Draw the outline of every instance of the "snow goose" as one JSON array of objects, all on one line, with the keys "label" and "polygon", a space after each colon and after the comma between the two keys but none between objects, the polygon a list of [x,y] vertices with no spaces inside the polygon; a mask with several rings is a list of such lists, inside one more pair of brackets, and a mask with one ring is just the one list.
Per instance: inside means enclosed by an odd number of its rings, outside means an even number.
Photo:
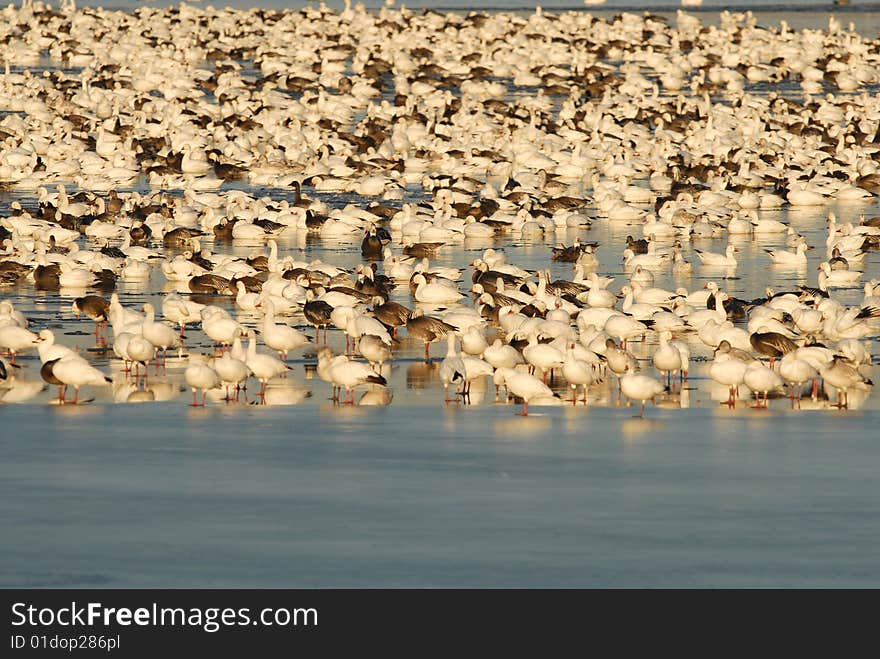
[{"label": "snow goose", "polygon": [[485,335],[481,329],[477,325],[472,325],[464,331],[461,337],[461,348],[463,353],[472,356],[482,356],[488,345]]},{"label": "snow goose", "polygon": [[671,265],[672,259],[672,255],[667,253],[645,254],[636,255],[631,249],[628,248],[623,251],[623,262],[625,271],[629,272],[638,267],[649,269],[661,269]]},{"label": "snow goose", "polygon": [[384,377],[375,373],[369,365],[363,363],[350,360],[343,354],[332,360],[328,367],[327,375],[330,381],[337,387],[345,388],[347,393],[344,403],[354,405],[354,391],[357,386],[368,384],[386,385],[387,381]]},{"label": "snow goose", "polygon": [[37,340],[37,348],[40,359],[42,363],[59,359],[69,356],[75,356],[76,354],[73,350],[65,346],[56,343],[54,333],[49,329],[44,329],[39,332]]},{"label": "snow goose", "polygon": [[789,229],[788,225],[773,219],[765,218],[759,219],[756,212],[752,211],[750,219],[754,233],[759,237],[775,234],[786,233]]},{"label": "snow goose", "polygon": [[215,345],[219,345],[224,349],[230,345],[236,337],[240,336],[243,332],[242,326],[228,315],[224,310],[213,306],[208,306],[201,310],[201,323],[204,333],[213,341]]},{"label": "snow goose", "polygon": [[375,369],[378,365],[378,372],[381,372],[383,364],[392,358],[391,344],[380,337],[372,334],[362,334],[357,347],[359,352]]},{"label": "snow goose", "polygon": [[245,362],[248,367],[256,379],[260,382],[261,386],[259,395],[262,402],[265,398],[265,390],[267,382],[271,379],[275,377],[286,373],[289,368],[285,363],[271,355],[264,354],[257,351],[256,338],[254,330],[248,330],[247,337],[249,340]]},{"label": "snow goose", "polygon": [[[193,396],[193,401],[190,405],[194,407],[199,406],[204,407],[206,402],[207,391],[219,388],[221,387],[221,379],[216,370],[209,365],[207,358],[203,355],[198,355],[194,354],[189,357],[189,363],[184,373],[184,379],[187,385],[191,388]],[[197,391],[202,390],[202,399],[201,403],[197,403]]]},{"label": "snow goose", "polygon": [[109,307],[109,319],[115,333],[117,328],[121,329],[129,325],[139,325],[143,322],[144,318],[141,314],[134,310],[123,306],[119,300],[118,294],[114,292],[111,296]]},{"label": "snow goose", "polygon": [[528,416],[528,404],[535,400],[551,400],[555,403],[557,400],[551,389],[539,379],[529,374],[517,371],[511,368],[501,367],[496,370],[495,385],[504,385],[508,392],[521,399],[523,404],[522,410],[518,414]]},{"label": "snow goose", "polygon": [[542,381],[546,383],[548,370],[552,373],[554,368],[559,368],[563,365],[565,357],[561,351],[548,344],[542,344],[538,342],[538,336],[536,332],[531,332],[528,338],[529,343],[523,350],[523,357],[530,366],[533,373],[535,368],[540,369],[542,376]]},{"label": "snow goose", "polygon": [[829,288],[839,287],[841,288],[857,286],[862,274],[860,271],[846,270],[832,270],[829,262],[823,262],[816,269],[820,271],[819,278],[819,285],[821,289],[823,285]]},{"label": "snow goose", "polygon": [[414,298],[419,302],[431,304],[443,304],[456,302],[465,296],[456,288],[438,283],[428,283],[424,275],[418,273],[414,275],[412,280],[416,287],[414,294]]},{"label": "snow goose", "polygon": [[165,364],[166,352],[168,347],[173,347],[180,348],[182,344],[179,334],[166,324],[155,321],[155,311],[152,304],[147,303],[143,305],[142,310],[146,315],[145,319],[142,326],[142,332],[144,337],[157,348],[162,348],[162,363]]},{"label": "snow goose", "polygon": [[630,282],[633,286],[637,285],[649,287],[654,285],[654,277],[652,273],[641,266],[636,266],[636,267],[630,276]]},{"label": "snow goose", "polygon": [[392,339],[386,327],[377,319],[370,315],[356,311],[356,312],[349,320],[345,329],[346,334],[350,336],[353,342],[355,342],[365,335],[371,335],[377,337],[389,346],[392,344]]},{"label": "snow goose", "polygon": [[271,300],[265,300],[255,305],[255,309],[266,309],[262,324],[262,336],[267,347],[277,351],[281,360],[286,362],[289,352],[309,344],[310,338],[302,332],[285,324],[275,322],[275,306]]},{"label": "snow goose", "polygon": [[764,327],[764,331],[770,331],[779,333],[789,338],[795,338],[796,334],[785,324],[779,320],[784,317],[780,310],[773,310],[768,313],[764,313],[765,307],[755,307],[750,314],[747,328],[750,334],[759,331]]},{"label": "snow goose", "polygon": [[73,405],[78,403],[78,394],[80,387],[89,385],[96,386],[102,386],[113,382],[110,378],[77,355],[70,355],[55,361],[52,367],[52,375],[66,386],[73,386],[75,392],[74,399],[70,401]]},{"label": "snow goose", "polygon": [[184,334],[185,326],[190,323],[195,323],[201,321],[201,312],[206,305],[184,298],[176,293],[172,293],[163,298],[162,305],[162,315],[168,320],[179,325],[181,338]]},{"label": "snow goose", "polygon": [[628,364],[623,374],[620,378],[620,388],[623,394],[627,399],[641,401],[641,408],[639,414],[635,415],[638,419],[643,417],[647,400],[650,399],[654,402],[656,396],[662,394],[665,390],[664,385],[655,379],[646,375],[634,373]]},{"label": "snow goose", "polygon": [[873,385],[872,381],[864,376],[841,356],[835,355],[830,362],[822,366],[819,371],[825,383],[837,390],[838,395],[837,408],[848,407],[849,402],[848,395],[850,389],[867,390]]},{"label": "snow goose", "polygon": [[19,311],[15,309],[10,301],[6,300],[2,300],[0,303],[0,326],[15,325],[26,329],[28,327],[29,323],[26,317]]},{"label": "snow goose", "polygon": [[635,357],[626,350],[618,347],[612,338],[605,339],[604,354],[608,368],[616,375],[620,377],[629,370],[633,372],[638,371],[638,363]]},{"label": "snow goose", "polygon": [[688,381],[690,356],[691,354],[689,346],[685,341],[679,340],[674,340],[669,343],[678,350],[680,357],[681,364],[680,373],[680,379],[683,381]]},{"label": "snow goose", "polygon": [[[123,355],[123,359],[135,367],[135,377],[137,378],[140,370],[140,366],[144,366],[144,377],[146,378],[148,371],[148,364],[153,358],[157,356],[157,351],[155,346],[141,334],[133,334],[124,332],[119,335],[119,340],[114,343],[114,351]],[[120,346],[117,352],[117,342]]]},{"label": "snow goose", "polygon": [[237,308],[246,312],[254,312],[260,302],[260,296],[258,293],[248,292],[245,285],[242,281],[236,281],[236,292],[235,303]]},{"label": "snow goose", "polygon": [[695,250],[703,265],[717,267],[728,267],[732,268],[737,266],[737,261],[734,255],[739,251],[734,245],[728,245],[724,254]]},{"label": "snow goose", "polygon": [[727,314],[723,306],[723,302],[727,299],[727,295],[723,292],[719,292],[715,294],[715,309],[703,309],[689,314],[686,318],[688,324],[698,330],[709,322],[713,321],[720,324],[727,320]]},{"label": "snow goose", "polygon": [[17,325],[0,326],[0,347],[8,351],[11,356],[11,363],[15,365],[17,353],[21,353],[33,348],[38,342],[39,336],[30,331]]},{"label": "snow goose", "polygon": [[627,340],[647,334],[648,328],[646,324],[637,320],[633,317],[622,315],[610,316],[604,326],[605,332],[611,337],[618,339],[621,343],[623,348],[626,349]]},{"label": "snow goose", "polygon": [[454,333],[450,332],[447,336],[447,352],[444,358],[441,362],[438,372],[439,377],[444,387],[444,403],[452,402],[456,399],[450,399],[448,391],[449,385],[455,382],[460,382],[464,385],[465,375],[465,367],[463,362],[456,349],[456,338]]},{"label": "snow goose", "polygon": [[572,391],[572,397],[571,401],[574,406],[578,400],[577,391],[577,386],[583,387],[583,404],[587,405],[587,391],[588,387],[596,382],[596,374],[592,365],[576,357],[576,344],[570,341],[567,345],[564,362],[562,368],[563,377],[568,381]]},{"label": "snow goose", "polygon": [[732,408],[735,407],[737,394],[739,385],[743,384],[743,381],[747,367],[746,363],[738,359],[728,351],[717,351],[714,359],[709,368],[709,374],[712,380],[728,387],[729,395],[727,402],[728,406]]},{"label": "snow goose", "polygon": [[799,307],[791,310],[790,314],[797,329],[806,334],[811,334],[819,331],[823,325],[824,319],[824,314],[820,310],[806,307]]},{"label": "snow goose", "polygon": [[624,297],[621,308],[624,313],[640,321],[644,321],[652,318],[655,313],[664,309],[654,304],[646,303],[636,303],[634,300],[634,291],[630,286],[626,285],[622,287],[620,292]]},{"label": "snow goose", "polygon": [[660,331],[659,336],[660,346],[654,351],[653,358],[653,364],[661,374],[668,382],[671,389],[673,386],[673,379],[677,372],[681,370],[682,366],[682,359],[677,347],[671,344],[672,333],[668,331]]},{"label": "snow goose", "polygon": [[250,369],[245,362],[232,356],[231,351],[225,351],[220,358],[214,360],[214,368],[220,379],[221,385],[225,387],[226,393],[225,400],[230,401],[229,390],[230,386],[235,386],[236,396],[236,400],[242,384],[246,382],[251,373]]},{"label": "snow goose", "polygon": [[617,296],[610,291],[597,285],[593,285],[586,294],[585,298],[588,305],[593,308],[610,308],[614,307],[617,301]]},{"label": "snow goose", "polygon": [[[754,393],[756,401],[754,407],[766,409],[767,407],[768,392],[781,390],[783,385],[783,379],[772,370],[759,361],[749,363],[743,376],[743,383]],[[759,394],[763,394],[763,400],[761,400]]]},{"label": "snow goose", "polygon": [[517,365],[526,363],[521,353],[511,346],[502,342],[501,339],[495,339],[493,343],[486,348],[483,354],[485,361],[495,368],[507,368],[514,369]]},{"label": "snow goose", "polygon": [[786,250],[774,250],[766,249],[764,250],[770,257],[774,265],[793,266],[805,266],[807,262],[806,255],[806,251],[811,248],[804,243],[797,245],[795,251],[791,252]]},{"label": "snow goose", "polygon": [[778,374],[788,385],[790,389],[790,396],[792,407],[794,406],[794,401],[797,400],[799,408],[804,383],[818,379],[818,371],[807,361],[798,357],[798,351],[793,351],[783,356],[779,363]]}]

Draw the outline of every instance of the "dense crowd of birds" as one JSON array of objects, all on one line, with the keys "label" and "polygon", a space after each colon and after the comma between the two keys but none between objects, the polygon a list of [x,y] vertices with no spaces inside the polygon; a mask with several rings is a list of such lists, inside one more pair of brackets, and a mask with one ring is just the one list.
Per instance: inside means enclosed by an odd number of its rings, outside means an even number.
[{"label": "dense crowd of birds", "polygon": [[[710,349],[709,378],[726,389],[732,407],[745,386],[760,407],[787,389],[792,407],[827,390],[845,408],[851,393],[870,391],[871,340],[880,329],[880,280],[865,278],[866,254],[880,247],[880,216],[842,223],[829,211],[825,244],[808,245],[805,237],[765,210],[836,203],[868,210],[880,189],[880,96],[880,44],[831,19],[827,31],[759,27],[751,15],[725,13],[713,28],[680,11],[673,21],[651,15],[448,13],[314,7],[293,11],[142,7],[132,12],[27,3],[3,9],[0,182],[9,209],[0,220],[0,288],[61,292],[71,312],[94,321],[95,350],[110,349],[137,382],[171,356],[187,356],[184,379],[198,405],[213,391],[235,401],[252,377],[260,384],[259,401],[289,370],[290,355],[315,353],[317,375],[332,386],[334,399],[353,404],[359,386],[378,404],[390,403],[386,368],[404,341],[447,347],[438,370],[447,401],[469,401],[472,384],[488,381],[524,405],[559,404],[562,381],[572,404],[588,402],[588,390],[613,378],[623,397],[641,404],[673,392],[688,375],[692,350]],[[79,402],[79,388],[112,382],[84,353],[61,345],[48,327],[36,332],[23,312],[5,298],[0,304],[0,392],[12,390],[21,352],[38,351],[43,382],[58,386],[58,402]],[[552,278],[549,269],[517,267],[493,241],[503,236],[549,238],[566,230],[585,231],[595,222],[625,222],[633,231],[617,251],[626,282],[600,275],[599,243],[576,241],[549,249],[546,263],[571,263],[573,278]],[[737,235],[787,246],[767,251],[767,264],[803,272],[801,286],[741,300],[713,281],[690,290],[655,287],[655,277],[672,274],[687,281],[698,268],[722,279],[737,271]],[[284,252],[282,234],[297,231],[331,242],[360,240],[361,263],[355,269]],[[115,285],[161,278],[177,288],[158,304],[127,305]],[[436,262],[469,239],[485,247],[466,271]],[[187,327],[197,327],[216,347],[210,356],[187,349]],[[690,249],[692,240],[728,237],[729,245],[717,251]],[[806,271],[807,251],[823,251],[814,286]],[[865,291],[858,304],[844,304],[834,292],[857,286]],[[345,350],[335,355],[328,342],[328,327],[345,334]],[[648,340],[653,349],[647,364],[631,351],[631,342]],[[228,244],[262,244],[245,258],[223,249]],[[285,192],[260,198],[240,188],[250,185]],[[341,208],[327,204],[333,195],[362,200]],[[54,68],[38,75],[30,70],[48,56]]]}]

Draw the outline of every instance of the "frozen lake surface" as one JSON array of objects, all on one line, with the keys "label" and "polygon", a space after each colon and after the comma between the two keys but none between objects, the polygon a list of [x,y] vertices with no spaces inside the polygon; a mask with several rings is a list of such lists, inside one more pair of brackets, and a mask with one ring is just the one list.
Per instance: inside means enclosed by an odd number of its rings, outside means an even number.
[{"label": "frozen lake surface", "polygon": [[[446,345],[434,345],[430,364],[421,359],[423,345],[405,336],[385,370],[391,402],[386,406],[346,408],[328,401],[329,386],[314,374],[314,348],[295,354],[289,377],[272,381],[265,406],[225,402],[211,394],[207,409],[192,409],[183,382],[184,361],[172,357],[140,387],[125,377],[112,354],[92,353],[89,361],[115,378],[113,387],[88,390],[94,401],[78,407],[52,405],[55,389],[43,386],[35,353],[21,356],[22,372],[0,403],[0,525],[5,531],[0,553],[0,585],[10,587],[681,587],[880,586],[880,528],[877,524],[880,396],[850,393],[850,410],[831,410],[826,392],[794,411],[786,398],[771,399],[769,411],[721,406],[728,392],[707,378],[711,349],[695,344],[689,382],[648,408],[645,419],[632,418],[636,408],[621,405],[614,380],[590,389],[590,405],[535,407],[528,418],[515,416],[516,405],[497,399],[490,381],[475,386],[470,405],[444,405],[438,369]],[[735,273],[695,267],[693,276],[656,275],[655,287],[696,289],[711,280],[744,300],[816,281],[816,265],[825,258],[826,214],[832,210],[841,223],[880,214],[875,201],[760,212],[762,218],[783,220],[820,248],[808,253],[807,267],[793,270],[771,266],[763,249],[784,245],[784,237],[730,237],[742,252]],[[614,291],[627,281],[619,259],[626,235],[641,233],[636,225],[594,217],[593,226],[532,239],[508,236],[486,242],[470,240],[442,250],[433,264],[465,268],[488,247],[503,247],[509,261],[526,268],[551,268],[551,277],[571,277],[570,265],[549,262],[550,247],[580,239],[599,242],[600,274],[617,276]],[[60,342],[86,350],[94,345],[91,320],[73,318],[70,292],[38,292],[29,283],[2,292],[40,328],[53,327]],[[353,268],[361,262],[360,239],[328,241],[290,228],[277,238],[281,252]],[[176,289],[158,273],[145,283],[118,282],[117,291],[125,306],[160,305],[163,293]],[[793,25],[825,26],[828,13],[773,13]],[[685,246],[687,259],[696,262],[693,248],[722,252],[728,238],[694,240]],[[304,190],[336,208],[366,199]],[[187,350],[209,352],[210,342],[201,331],[189,329]],[[253,243],[211,244],[214,250],[246,257]],[[880,271],[880,251],[869,252],[862,268],[871,278]],[[5,215],[12,200],[33,201],[33,193],[3,193],[0,207]],[[646,367],[656,344],[651,340],[632,346]],[[834,293],[845,304],[859,303],[861,287]],[[274,199],[291,198],[291,190],[262,189]],[[391,299],[412,304],[405,286]],[[232,297],[212,301],[235,313]],[[332,331],[330,344],[341,351],[342,334]],[[560,379],[552,387],[564,397],[568,386]],[[306,330],[301,314],[292,322]]]},{"label": "frozen lake surface", "polygon": [[880,571],[875,505],[878,496],[876,412],[767,414],[722,409],[662,410],[641,421],[615,409],[559,410],[525,419],[512,417],[509,408],[477,407],[459,411],[422,403],[401,407],[342,409],[334,407],[182,411],[166,405],[57,408],[4,407],[3,423],[17,431],[3,434],[2,525],[11,531],[3,542],[1,582],[8,586],[128,587],[485,586],[657,586],[878,586]]}]

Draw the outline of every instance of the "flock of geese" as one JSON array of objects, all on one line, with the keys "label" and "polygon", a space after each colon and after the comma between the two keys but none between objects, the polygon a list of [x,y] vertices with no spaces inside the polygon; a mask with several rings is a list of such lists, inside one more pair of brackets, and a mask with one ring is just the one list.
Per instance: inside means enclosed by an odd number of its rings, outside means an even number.
[{"label": "flock of geese", "polygon": [[[31,364],[19,355],[37,352],[42,382],[58,387],[57,403],[80,403],[80,387],[105,387],[114,381],[91,357],[112,354],[136,388],[168,364],[181,366],[194,405],[238,400],[252,379],[259,384],[258,403],[289,373],[291,357],[308,363],[341,403],[391,403],[389,363],[421,353],[436,368],[447,402],[471,402],[472,387],[487,385],[528,405],[588,404],[590,392],[602,387],[640,405],[686,392],[691,362],[708,354],[706,374],[732,408],[746,391],[760,408],[786,393],[793,406],[834,393],[837,407],[848,407],[850,393],[871,393],[871,341],[880,331],[880,280],[868,278],[880,240],[880,217],[868,217],[880,188],[880,98],[865,91],[880,82],[880,44],[830,20],[826,31],[758,27],[752,15],[723,13],[717,28],[679,11],[674,21],[651,15],[467,13],[351,8],[336,13],[322,6],[290,11],[144,7],[131,12],[26,3],[6,8],[0,102],[0,186],[8,209],[0,221],[0,401]],[[95,322],[92,352],[61,344],[50,327],[37,328],[15,296],[30,290],[57,292],[59,320],[72,314]],[[743,241],[766,245],[766,267],[790,271],[801,284],[746,300],[731,291]],[[778,209],[820,209],[824,244],[801,234]],[[520,268],[500,246],[505,243],[541,244],[547,256]],[[169,293],[134,305],[124,289],[162,279]],[[580,240],[595,225],[626,227],[626,243]],[[328,260],[302,258],[316,240],[332,257]],[[303,236],[304,249],[285,250],[288,236]],[[41,75],[30,70],[47,56],[55,67]],[[814,281],[807,266],[810,250],[820,254]],[[462,246],[478,256],[461,268]],[[445,356],[430,357],[435,342],[446,348]]]}]

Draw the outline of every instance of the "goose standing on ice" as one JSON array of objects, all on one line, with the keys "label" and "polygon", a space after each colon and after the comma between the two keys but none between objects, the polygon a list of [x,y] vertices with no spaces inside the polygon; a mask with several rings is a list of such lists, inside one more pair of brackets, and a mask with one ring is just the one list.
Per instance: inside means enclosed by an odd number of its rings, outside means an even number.
[{"label": "goose standing on ice", "polygon": [[657,395],[661,395],[665,390],[664,384],[649,376],[631,372],[631,368],[628,364],[624,373],[620,379],[620,385],[622,393],[629,399],[641,401],[641,408],[639,414],[635,415],[638,419],[643,417],[647,400],[654,402]]},{"label": "goose standing on ice", "polygon": [[453,332],[457,329],[452,325],[438,318],[424,315],[420,308],[411,313],[406,325],[408,333],[417,339],[423,341],[425,346],[425,360],[430,361],[430,344],[445,339],[449,332]]},{"label": "goose standing on ice", "polygon": [[[170,347],[180,348],[182,345],[180,336],[174,329],[163,323],[155,321],[155,311],[152,304],[147,303],[142,306],[142,311],[146,314],[146,318],[143,323],[142,332],[144,337],[157,348],[162,348],[162,365],[165,366],[167,348]],[[156,358],[158,367],[158,352]]]},{"label": "goose standing on ice", "polygon": [[[755,361],[748,365],[743,376],[743,382],[755,395],[755,405],[752,407],[765,409],[767,408],[768,392],[781,390],[784,383],[782,378],[772,370],[759,361]],[[759,394],[763,394],[763,400],[760,398]]]},{"label": "goose standing on ice", "polygon": [[668,386],[672,389],[674,385],[674,377],[682,368],[682,362],[681,355],[677,347],[671,343],[672,335],[671,331],[662,331],[659,335],[660,344],[653,354],[653,362],[655,367],[660,372],[662,377],[668,382]]},{"label": "goose standing on ice", "polygon": [[[216,370],[209,365],[207,357],[200,355],[192,354],[189,359],[189,364],[184,373],[184,378],[186,383],[192,390],[193,398],[192,407],[200,406],[204,407],[206,402],[207,392],[209,390],[220,388],[221,384],[221,380]],[[197,403],[197,391],[202,390],[202,399],[201,403]]]},{"label": "goose standing on ice", "polygon": [[837,390],[837,405],[838,409],[849,407],[848,393],[850,389],[869,390],[873,382],[861,374],[858,370],[839,355],[835,355],[830,362],[820,369],[820,374],[826,384]]},{"label": "goose standing on ice", "polygon": [[22,327],[11,325],[0,326],[0,347],[8,351],[11,356],[11,363],[16,364],[16,355],[34,348],[37,344],[39,339],[38,335]]},{"label": "goose standing on ice", "polygon": [[496,370],[496,383],[505,386],[508,392],[521,399],[523,405],[522,410],[518,413],[522,416],[528,416],[528,407],[530,402],[540,399],[557,401],[553,391],[539,379],[531,375],[508,368],[502,367]]},{"label": "goose standing on ice", "polygon": [[275,322],[275,309],[274,304],[270,299],[258,303],[255,308],[265,310],[262,327],[263,339],[267,347],[277,351],[281,360],[286,361],[288,357],[288,353],[301,347],[308,345],[310,340],[308,336],[302,332],[285,324]]},{"label": "goose standing on ice", "polygon": [[87,295],[75,299],[72,304],[72,309],[77,317],[81,314],[84,315],[95,322],[95,333],[96,345],[106,345],[106,338],[101,335],[100,329],[106,329],[106,323],[109,319],[110,305],[109,301],[97,295]]},{"label": "goose standing on ice", "polygon": [[78,356],[72,355],[56,360],[51,368],[52,375],[65,386],[73,386],[75,393],[73,400],[68,402],[76,405],[79,401],[78,395],[80,387],[89,385],[96,386],[104,386],[113,382],[110,378]]}]

